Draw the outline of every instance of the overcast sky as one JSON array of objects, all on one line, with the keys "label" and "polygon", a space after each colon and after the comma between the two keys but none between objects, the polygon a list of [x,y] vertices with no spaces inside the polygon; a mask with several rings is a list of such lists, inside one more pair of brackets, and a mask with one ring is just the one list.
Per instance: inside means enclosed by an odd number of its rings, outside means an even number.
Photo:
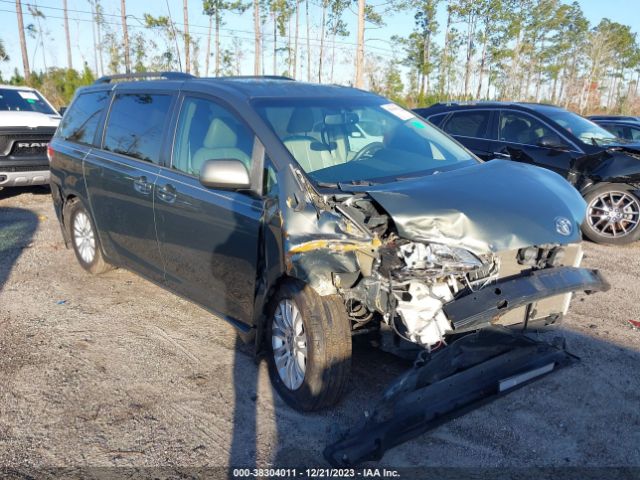
[{"label": "overcast sky", "polygon": [[[43,70],[45,60],[48,66],[66,67],[66,59],[62,12],[62,0],[23,0],[24,24],[37,23],[28,12],[27,3],[36,4],[47,17],[45,25],[49,37],[45,44],[45,59],[33,39],[28,39],[29,53],[32,70]],[[80,68],[85,61],[94,68],[94,54],[91,24],[90,6],[87,0],[68,0],[69,16],[75,68]],[[580,0],[580,4],[591,24],[596,24],[605,17],[631,26],[634,32],[640,31],[640,0]],[[386,16],[386,27],[367,30],[367,49],[369,53],[375,53],[385,59],[392,58],[398,51],[388,42],[393,35],[407,35],[413,27],[413,13],[406,12]],[[9,77],[16,66],[22,73],[22,66],[15,11],[15,0],[0,0],[0,36],[12,60],[0,65],[0,70],[5,77]],[[239,38],[246,53],[242,61],[243,74],[253,74],[253,31],[252,15],[250,10],[242,15],[228,15],[221,36],[223,44],[229,44],[232,38]],[[353,58],[352,51],[355,47],[356,19],[355,10],[345,12],[345,19],[349,26],[351,36],[342,40],[342,51],[338,56],[335,81],[345,83],[351,79],[353,68],[351,64]],[[166,1],[160,0],[127,0],[128,23],[132,32],[141,27],[143,13],[148,12],[156,16],[167,15]],[[204,67],[204,54],[208,20],[201,12],[202,0],[189,0],[189,12],[192,35],[200,39],[200,65]],[[102,0],[105,10],[107,22],[114,23],[113,28],[119,30],[119,0]],[[168,0],[175,23],[182,23],[182,0]],[[441,2],[438,14],[441,36],[446,21],[445,2]],[[268,53],[265,59],[266,74],[271,74],[271,58]],[[312,10],[312,24],[317,26],[318,14]],[[317,39],[318,28],[313,28],[312,38]],[[384,3],[384,0],[371,3]],[[311,43],[317,47],[316,40]]]}]

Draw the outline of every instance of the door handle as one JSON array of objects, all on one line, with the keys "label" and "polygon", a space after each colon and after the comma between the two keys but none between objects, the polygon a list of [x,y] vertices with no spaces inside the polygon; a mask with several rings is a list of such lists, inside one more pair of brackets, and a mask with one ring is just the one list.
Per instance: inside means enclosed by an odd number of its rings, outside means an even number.
[{"label": "door handle", "polygon": [[149,195],[152,190],[152,184],[147,181],[147,176],[143,176],[136,178],[133,182],[135,190],[144,195]]},{"label": "door handle", "polygon": [[170,184],[166,184],[161,188],[157,190],[157,195],[159,199],[167,203],[172,203],[176,201],[177,195],[176,189]]},{"label": "door handle", "polygon": [[502,152],[493,152],[493,155],[498,158],[511,159],[511,158],[510,154]]}]

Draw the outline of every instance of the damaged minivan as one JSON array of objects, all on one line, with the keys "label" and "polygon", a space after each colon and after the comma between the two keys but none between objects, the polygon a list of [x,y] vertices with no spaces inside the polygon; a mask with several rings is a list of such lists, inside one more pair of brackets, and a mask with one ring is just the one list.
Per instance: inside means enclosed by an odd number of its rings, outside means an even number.
[{"label": "damaged minivan", "polygon": [[609,286],[596,270],[581,268],[580,226],[585,215],[585,203],[578,192],[562,177],[542,168],[505,161],[483,162],[454,140],[410,112],[377,95],[352,88],[307,84],[276,77],[200,79],[176,72],[157,75],[106,77],[77,93],[49,147],[53,201],[66,244],[72,248],[81,266],[95,274],[115,266],[127,268],[194,302],[232,323],[268,360],[271,379],[279,394],[295,409],[311,411],[337,403],[348,383],[353,335],[386,329],[399,341],[427,352],[440,349],[462,334],[500,325],[522,327],[558,323],[567,312],[572,292],[605,290]]}]

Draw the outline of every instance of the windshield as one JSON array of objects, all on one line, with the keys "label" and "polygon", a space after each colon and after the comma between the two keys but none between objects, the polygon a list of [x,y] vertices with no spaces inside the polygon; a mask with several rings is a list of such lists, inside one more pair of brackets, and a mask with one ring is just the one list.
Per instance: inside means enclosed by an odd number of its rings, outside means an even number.
[{"label": "windshield", "polygon": [[323,98],[256,101],[255,105],[258,112],[271,127],[304,171],[314,180],[321,183],[350,183],[428,174],[460,167],[479,162],[473,155],[447,136],[407,110],[376,97],[363,98]]},{"label": "windshield", "polygon": [[585,143],[590,144],[604,142],[610,142],[618,138],[608,131],[591,121],[572,112],[560,109],[553,108],[545,111],[545,114],[562,127]]},{"label": "windshield", "polygon": [[37,112],[50,115],[57,114],[39,94],[40,93],[30,90],[0,89],[0,111],[18,111]]}]

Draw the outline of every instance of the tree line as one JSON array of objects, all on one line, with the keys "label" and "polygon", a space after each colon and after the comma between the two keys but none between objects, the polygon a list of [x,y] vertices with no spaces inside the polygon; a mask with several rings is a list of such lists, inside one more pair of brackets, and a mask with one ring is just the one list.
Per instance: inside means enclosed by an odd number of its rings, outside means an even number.
[{"label": "tree line", "polygon": [[[189,4],[166,1],[167,14],[144,13],[140,18],[127,13],[126,0],[121,0],[118,12],[107,12],[101,0],[87,0],[84,9],[70,10],[65,0],[60,8],[39,6],[15,0],[23,68],[6,81],[42,87],[57,103],[67,103],[75,88],[99,76],[112,73],[179,70],[203,76],[280,74],[306,81],[333,83],[337,81],[379,92],[408,107],[455,100],[499,100],[549,102],[583,113],[602,111],[621,113],[640,113],[640,45],[631,27],[605,18],[591,25],[578,3],[559,0],[303,0],[202,0],[199,9],[205,24],[190,25]],[[93,58],[76,71],[69,22],[70,14],[76,22],[90,23],[93,40]],[[62,33],[50,30],[49,23],[63,19],[67,67],[47,65],[46,43]],[[404,15],[409,22],[408,34],[387,39],[374,38],[372,32],[381,27],[390,15]],[[251,16],[253,29],[244,31],[226,25],[231,15]],[[44,72],[31,73],[30,64],[36,53],[41,54]],[[0,38],[0,62],[10,60]],[[350,24],[356,24],[355,41],[351,40]],[[253,62],[253,72],[245,67]]]}]

